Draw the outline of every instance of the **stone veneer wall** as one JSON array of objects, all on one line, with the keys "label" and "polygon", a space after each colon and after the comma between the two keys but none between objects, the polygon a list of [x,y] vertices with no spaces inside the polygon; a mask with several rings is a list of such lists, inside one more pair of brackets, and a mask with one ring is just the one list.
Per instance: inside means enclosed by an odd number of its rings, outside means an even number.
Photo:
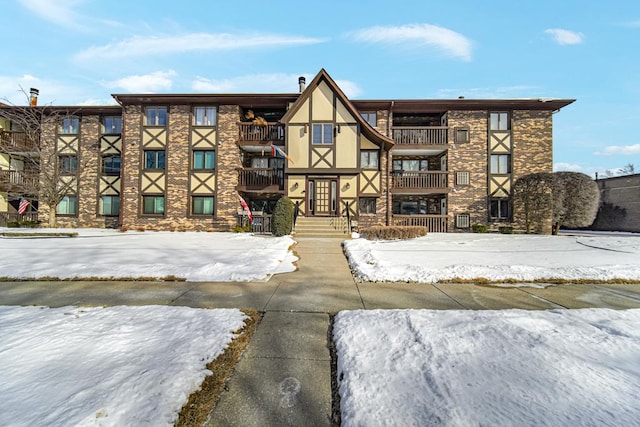
[{"label": "stone veneer wall", "polygon": [[[553,171],[552,111],[515,110],[512,115],[512,138],[513,144],[512,167],[512,188],[520,177],[533,173]],[[523,211],[517,203],[513,203],[513,226],[518,229],[524,229]],[[548,218],[544,223],[542,229],[537,231],[546,234],[551,234],[552,213],[549,209]]]},{"label": "stone veneer wall", "polygon": [[120,222],[124,228],[128,228],[143,227],[138,221],[140,197],[139,186],[141,163],[142,127],[142,106],[138,105],[129,105],[124,107],[122,135],[122,150],[121,181],[122,185],[120,211]]},{"label": "stone veneer wall", "polygon": [[[41,125],[40,144],[40,166],[42,171],[40,180],[42,186],[47,186],[45,176],[52,176],[51,168],[57,167],[56,158],[56,137],[58,122],[53,119],[45,117]],[[55,215],[55,206],[51,208],[42,202],[42,197],[39,197],[40,201],[38,207],[38,218],[44,226],[48,225],[52,214]]]},{"label": "stone veneer wall", "polygon": [[[478,110],[474,111],[448,111],[448,125],[452,130],[456,127],[465,127],[469,129],[469,143],[454,143],[454,133],[449,131],[448,168],[451,174],[449,183],[452,190],[448,196],[448,205],[447,210],[449,226],[449,231],[469,231],[465,229],[461,230],[455,228],[455,216],[459,214],[470,214],[470,225],[479,223],[486,224],[488,220],[487,188],[488,172],[488,118],[487,110]],[[470,173],[470,186],[455,186],[455,172],[466,171]]]},{"label": "stone veneer wall", "polygon": [[237,215],[240,206],[236,187],[238,183],[238,174],[237,169],[242,167],[240,148],[237,146],[238,136],[238,122],[240,118],[240,108],[236,105],[219,105],[218,110],[218,124],[217,171],[216,183],[217,187],[216,210],[216,226],[222,230],[229,230],[237,224]]}]

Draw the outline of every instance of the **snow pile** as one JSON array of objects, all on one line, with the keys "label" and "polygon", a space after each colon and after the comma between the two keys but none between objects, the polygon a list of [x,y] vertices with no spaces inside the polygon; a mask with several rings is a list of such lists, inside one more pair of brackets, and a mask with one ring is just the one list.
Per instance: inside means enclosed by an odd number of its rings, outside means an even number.
[{"label": "snow pile", "polygon": [[540,279],[595,280],[623,279],[640,280],[640,236],[554,236],[432,233],[427,236],[409,240],[387,241],[373,241],[359,239],[343,242],[351,267],[358,278],[367,281],[409,281],[427,283],[457,279],[470,279],[483,278],[493,281],[505,281],[511,279],[526,282]]},{"label": "snow pile", "polygon": [[276,238],[232,233],[164,232],[131,232],[121,233],[114,230],[68,229],[39,229],[34,232],[61,231],[76,231],[80,236],[73,238],[0,238],[0,250],[3,255],[0,261],[0,277],[25,278],[51,277],[64,278],[84,277],[123,278],[149,277],[158,278],[173,276],[191,281],[255,281],[268,279],[271,275],[295,270],[294,263],[297,259],[289,249],[295,242],[288,236]]},{"label": "snow pile", "polygon": [[22,426],[69,425],[121,426],[126,425],[172,426],[189,395],[199,388],[208,372],[206,364],[220,355],[234,337],[233,332],[242,327],[245,315],[237,309],[204,310],[181,307],[139,307],[83,308],[70,307],[55,309],[40,307],[0,307],[0,362],[2,377],[0,384],[0,425]]},{"label": "snow pile", "polygon": [[488,426],[503,425],[526,426],[613,425],[637,425],[640,418],[640,310],[615,311],[604,309],[586,309],[536,312],[517,310],[471,312],[467,311],[395,310],[383,311],[356,311],[339,313],[334,324],[334,338],[337,346],[339,386],[343,426],[388,425],[415,425]]}]

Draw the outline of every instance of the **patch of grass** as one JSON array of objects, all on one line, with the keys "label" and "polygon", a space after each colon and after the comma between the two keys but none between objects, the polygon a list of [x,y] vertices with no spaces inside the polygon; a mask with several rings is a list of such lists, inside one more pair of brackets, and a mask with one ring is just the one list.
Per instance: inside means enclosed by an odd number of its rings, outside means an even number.
[{"label": "patch of grass", "polygon": [[88,281],[99,281],[134,282],[185,282],[187,278],[183,278],[172,275],[160,277],[144,277],[146,276],[137,277],[80,277],[62,278],[50,276],[46,276],[34,278],[16,278],[4,276],[0,276],[0,282],[28,282],[49,281],[53,282]]},{"label": "patch of grass", "polygon": [[208,363],[207,368],[213,373],[206,377],[199,390],[191,394],[182,409],[174,426],[178,427],[195,426],[202,426],[217,402],[240,358],[262,318],[262,313],[254,310],[243,309],[243,311],[247,316],[244,327],[234,333],[238,335],[224,352],[214,360]]},{"label": "patch of grass", "polygon": [[28,232],[4,232],[0,233],[1,236],[6,237],[77,237],[79,233],[75,232]]}]

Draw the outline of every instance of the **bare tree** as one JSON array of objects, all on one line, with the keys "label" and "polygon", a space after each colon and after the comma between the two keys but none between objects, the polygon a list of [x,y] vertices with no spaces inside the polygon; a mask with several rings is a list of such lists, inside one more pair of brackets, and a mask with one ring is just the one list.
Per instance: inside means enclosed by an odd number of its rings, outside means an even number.
[{"label": "bare tree", "polygon": [[[10,199],[24,198],[33,200],[37,199],[40,207],[45,206],[49,209],[49,226],[55,226],[56,222],[55,212],[58,205],[76,183],[73,179],[62,179],[65,174],[64,166],[60,162],[59,154],[56,144],[56,130],[64,118],[73,116],[74,112],[49,106],[36,106],[32,104],[26,91],[21,88],[22,92],[27,100],[27,106],[19,106],[11,104],[6,98],[2,100],[8,105],[0,105],[0,117],[11,123],[11,130],[0,130],[0,153],[21,166],[15,170],[8,170],[0,171],[0,178],[5,186]],[[78,169],[83,166],[77,163]]]},{"label": "bare tree", "polygon": [[600,195],[598,187],[595,181],[585,174],[577,172],[556,172],[554,175],[554,189],[553,193],[554,201],[554,233],[557,233],[560,227],[575,228],[587,227],[592,224],[597,214],[600,200]]},{"label": "bare tree", "polygon": [[527,233],[531,233],[534,228],[538,232],[543,229],[545,220],[550,220],[549,212],[551,211],[553,202],[553,175],[550,173],[534,173],[519,178],[514,185],[513,196],[517,206],[521,207],[523,214],[525,227]]}]

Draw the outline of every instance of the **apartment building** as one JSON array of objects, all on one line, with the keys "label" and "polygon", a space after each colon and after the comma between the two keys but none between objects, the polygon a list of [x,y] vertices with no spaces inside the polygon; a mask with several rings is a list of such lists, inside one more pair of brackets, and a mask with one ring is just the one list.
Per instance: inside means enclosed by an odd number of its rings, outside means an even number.
[{"label": "apartment building", "polygon": [[[22,173],[19,158],[29,153],[3,151],[0,176],[0,218],[15,215],[19,197],[28,197],[38,209],[37,218],[46,223],[52,214],[61,227],[121,227],[163,230],[231,230],[242,213],[238,195],[245,199],[253,211],[269,214],[280,197],[287,196],[296,202],[301,216],[347,216],[360,226],[376,224],[423,225],[436,232],[466,231],[475,223],[520,226],[520,214],[511,197],[512,186],[519,177],[533,172],[552,172],[552,115],[575,100],[565,99],[524,99],[350,100],[324,69],[308,85],[301,77],[299,93],[281,94],[127,94],[113,95],[119,105],[100,107],[55,107],[56,112],[67,111],[63,118],[43,124],[39,144],[55,157],[60,181],[68,190],[54,213],[37,201],[38,195],[11,193],[11,181]],[[2,145],[15,144],[20,132],[3,123]]]}]

